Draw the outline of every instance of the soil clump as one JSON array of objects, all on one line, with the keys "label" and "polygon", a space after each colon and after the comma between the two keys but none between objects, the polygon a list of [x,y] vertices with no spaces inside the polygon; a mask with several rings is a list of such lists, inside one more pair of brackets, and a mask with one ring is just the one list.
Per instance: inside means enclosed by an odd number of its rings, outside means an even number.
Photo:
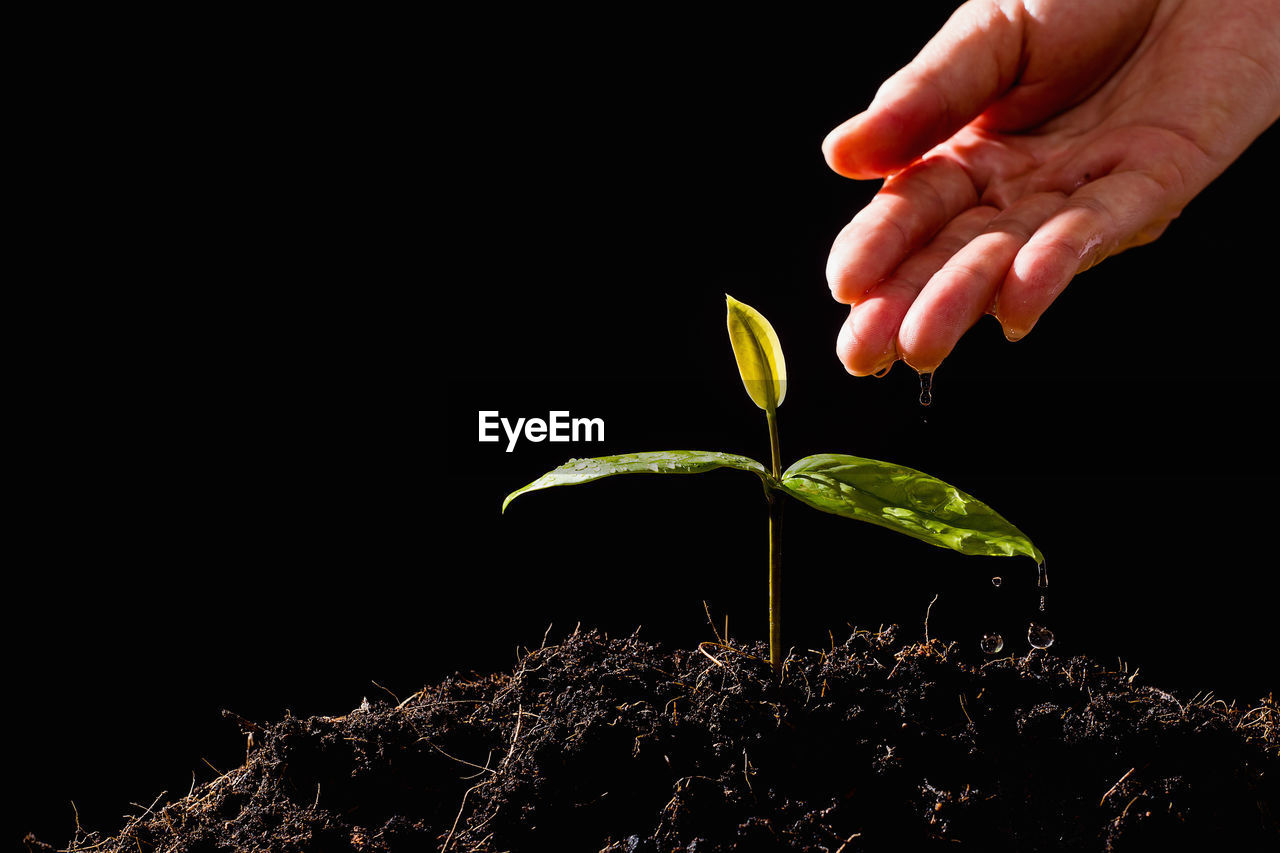
[{"label": "soil clump", "polygon": [[[1062,658],[1041,650],[993,659],[962,655],[955,644],[899,642],[893,630],[854,632],[842,645],[791,654],[779,684],[772,679],[764,647],[720,640],[673,651],[642,639],[581,632],[523,655],[513,673],[449,678],[400,702],[365,702],[348,714],[255,723],[230,715],[252,744],[243,766],[130,820],[113,838],[81,833],[65,847],[72,851],[271,851],[608,851],[612,853],[767,851],[1140,851],[1179,849],[1280,850],[1280,714],[1272,697],[1246,710],[1209,697],[1185,700],[1084,657]],[[29,837],[30,850],[55,849]]]}]

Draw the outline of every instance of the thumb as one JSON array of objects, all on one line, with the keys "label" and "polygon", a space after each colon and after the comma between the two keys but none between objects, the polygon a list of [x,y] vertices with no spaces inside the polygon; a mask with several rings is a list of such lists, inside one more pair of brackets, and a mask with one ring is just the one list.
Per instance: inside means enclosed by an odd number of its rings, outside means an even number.
[{"label": "thumb", "polygon": [[880,178],[901,170],[938,143],[945,140],[984,111],[1016,82],[1022,62],[1024,24],[1021,3],[1006,11],[994,0],[971,0],[958,9],[915,58],[881,85],[870,106],[829,133],[823,143],[823,152],[829,166],[843,176],[857,179]]}]

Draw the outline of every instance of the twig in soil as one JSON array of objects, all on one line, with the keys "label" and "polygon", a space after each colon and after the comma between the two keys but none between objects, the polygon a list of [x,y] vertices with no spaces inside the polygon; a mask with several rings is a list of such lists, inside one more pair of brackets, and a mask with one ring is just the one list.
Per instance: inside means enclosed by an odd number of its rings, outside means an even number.
[{"label": "twig in soil", "polygon": [[102,846],[107,843],[107,839],[87,847],[82,847],[78,846],[82,838],[87,838],[88,834],[83,829],[80,823],[78,809],[74,801],[70,801],[74,816],[75,828],[72,845],[60,853],[69,853],[69,851],[92,850]]},{"label": "twig in soil", "polygon": [[228,709],[224,708],[220,714],[225,718],[232,718],[244,729],[249,732],[258,733],[262,733],[262,728],[252,721]]},{"label": "twig in soil", "polygon": [[[1267,743],[1271,742],[1276,726],[1275,704],[1269,704],[1269,700],[1264,700],[1264,704],[1260,705],[1245,712],[1236,725],[1236,729],[1247,730],[1259,729],[1262,740]],[[1251,719],[1256,715],[1258,719]]]},{"label": "twig in soil", "polygon": [[[151,805],[145,808],[142,814],[132,819],[140,822],[150,815],[155,807],[162,797],[168,792],[163,790],[153,801]],[[143,808],[139,803],[129,803],[139,810]],[[130,816],[124,816],[126,820],[131,820]]]},{"label": "twig in soil", "polygon": [[843,843],[836,849],[835,853],[842,853],[850,842],[861,836],[861,832],[855,832],[845,839]]},{"label": "twig in soil", "polygon": [[716,637],[716,641],[723,646],[727,645],[728,629],[728,614],[725,615],[725,629],[723,635],[718,631],[706,600],[703,600],[704,611],[710,627]]},{"label": "twig in soil", "polygon": [[396,710],[402,710],[411,702],[416,699],[420,698],[427,688],[423,688],[406,698],[406,699],[396,706]]},{"label": "twig in soil", "polygon": [[718,665],[725,666],[724,663],[707,652],[704,646],[712,646],[741,655],[749,659],[758,661],[762,659],[758,657],[739,649],[735,648],[728,644],[710,641],[703,641],[698,647],[700,652],[705,655]]},{"label": "twig in soil", "polygon": [[1119,786],[1126,779],[1135,771],[1136,767],[1130,769],[1121,777],[1116,782],[1102,797],[1099,803],[1099,806],[1104,805],[1107,799],[1116,791]]},{"label": "twig in soil", "polygon": [[510,746],[507,754],[502,761],[500,766],[506,766],[511,759],[520,735],[523,718],[523,713],[522,706],[518,704],[517,711],[517,719]]},{"label": "twig in soil", "polygon": [[926,609],[926,613],[924,621],[924,634],[925,644],[928,645],[930,641],[929,639],[928,626],[929,618],[931,609],[934,603],[938,600],[939,594],[935,594],[934,598],[931,601]]},{"label": "twig in soil", "polygon": [[392,697],[392,698],[398,707],[401,703],[399,697],[386,687],[375,681],[371,681],[372,684],[385,692]]},{"label": "twig in soil", "polygon": [[[443,750],[435,744],[430,742],[428,738],[422,737],[418,741],[427,741],[428,745],[446,757],[457,762],[484,772],[497,773],[488,766],[492,754],[491,750],[486,760],[486,765],[482,766],[456,757]],[[473,776],[467,777],[460,777],[465,779],[474,778],[479,775],[478,773]]]},{"label": "twig in soil", "polygon": [[[721,660],[715,657],[707,651],[704,647],[707,643],[700,643],[697,649],[716,665],[722,667],[726,666]],[[720,643],[712,643],[712,645],[720,646]]]},{"label": "twig in soil", "polygon": [[[462,798],[459,809],[452,826],[440,850],[440,853],[445,853],[449,846],[456,831],[459,822],[464,812],[467,799],[470,793],[487,784],[491,784],[492,779],[488,779],[467,789]],[[486,759],[486,766],[481,769],[492,772],[488,766],[488,759]],[[491,759],[492,753],[489,754]]]}]

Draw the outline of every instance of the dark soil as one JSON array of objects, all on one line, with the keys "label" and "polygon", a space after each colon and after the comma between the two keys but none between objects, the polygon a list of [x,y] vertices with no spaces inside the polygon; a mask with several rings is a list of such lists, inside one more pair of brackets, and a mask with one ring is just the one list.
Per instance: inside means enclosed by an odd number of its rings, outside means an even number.
[{"label": "dark soil", "polygon": [[[82,834],[69,844],[72,851],[629,851],[896,851],[929,850],[1035,851],[1280,850],[1280,715],[1271,697],[1248,710],[1210,699],[1181,699],[1086,658],[1061,658],[1040,650],[1024,657],[964,661],[955,645],[899,643],[890,632],[857,632],[840,646],[792,655],[781,684],[775,684],[758,646],[706,642],[696,649],[669,651],[634,636],[619,640],[582,632],[525,655],[513,674],[449,679],[397,703],[365,704],[343,717],[286,718],[268,726],[231,717],[251,738],[246,765],[130,821],[114,839]],[[29,838],[30,849],[51,849]]]}]

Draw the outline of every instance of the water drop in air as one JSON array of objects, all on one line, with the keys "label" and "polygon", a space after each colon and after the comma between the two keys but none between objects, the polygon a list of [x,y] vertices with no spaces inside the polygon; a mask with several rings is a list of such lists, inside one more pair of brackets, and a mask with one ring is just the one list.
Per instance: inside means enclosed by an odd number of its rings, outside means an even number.
[{"label": "water drop in air", "polygon": [[1002,577],[996,576],[991,578],[991,582],[994,587],[1000,587],[1002,584]]},{"label": "water drop in air", "polygon": [[1045,612],[1046,608],[1046,596],[1043,590],[1047,589],[1048,585],[1048,580],[1046,566],[1045,562],[1042,560],[1037,563],[1037,569],[1038,575],[1037,586],[1042,591],[1039,598],[1039,612]]},{"label": "water drop in air", "polygon": [[932,401],[933,377],[933,372],[925,372],[919,374],[920,382],[920,389],[919,404],[926,407],[931,405]]},{"label": "water drop in air", "polygon": [[979,644],[982,651],[987,654],[997,654],[1003,649],[1004,643],[1002,635],[998,633],[988,633],[982,637]]},{"label": "water drop in air", "polygon": [[1055,638],[1052,631],[1045,627],[1032,622],[1029,627],[1028,632],[1028,641],[1032,647],[1040,649],[1046,649],[1053,644]]}]

